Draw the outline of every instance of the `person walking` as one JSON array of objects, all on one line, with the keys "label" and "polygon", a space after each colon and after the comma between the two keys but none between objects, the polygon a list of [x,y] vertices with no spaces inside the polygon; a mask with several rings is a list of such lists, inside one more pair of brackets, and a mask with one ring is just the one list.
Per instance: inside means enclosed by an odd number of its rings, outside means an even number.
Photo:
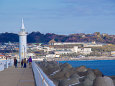
[{"label": "person walking", "polygon": [[15,56],[14,61],[14,65],[16,69],[17,67],[17,60]]},{"label": "person walking", "polygon": [[32,60],[31,55],[28,60],[29,60],[29,67],[31,67]]},{"label": "person walking", "polygon": [[21,68],[23,68],[23,63],[24,63],[22,58],[21,64]]},{"label": "person walking", "polygon": [[23,61],[24,65],[24,68],[26,68],[26,62],[27,64],[26,59],[25,57]]}]

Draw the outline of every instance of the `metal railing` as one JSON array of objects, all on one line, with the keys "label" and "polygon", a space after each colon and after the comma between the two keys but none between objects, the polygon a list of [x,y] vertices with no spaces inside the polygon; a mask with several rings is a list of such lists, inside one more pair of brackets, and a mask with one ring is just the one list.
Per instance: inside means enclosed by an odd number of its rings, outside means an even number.
[{"label": "metal railing", "polygon": [[36,86],[55,86],[55,85],[52,80],[50,80],[47,76],[38,65],[34,62],[32,62],[32,68],[34,73],[35,83],[36,81]]},{"label": "metal railing", "polygon": [[0,63],[0,71],[3,71],[4,69],[10,67],[8,66],[13,66],[13,59],[10,59],[6,60],[1,60]]}]

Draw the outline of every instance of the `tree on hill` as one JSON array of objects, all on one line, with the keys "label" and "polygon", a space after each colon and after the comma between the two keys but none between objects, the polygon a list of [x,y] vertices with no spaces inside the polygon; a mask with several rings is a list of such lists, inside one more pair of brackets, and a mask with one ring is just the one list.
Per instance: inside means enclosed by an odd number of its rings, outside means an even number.
[{"label": "tree on hill", "polygon": [[19,42],[19,38],[18,34],[10,33],[6,33],[8,32],[4,33],[1,33],[0,36],[0,42],[3,42],[1,43],[6,42],[10,42],[8,41],[13,42]]}]

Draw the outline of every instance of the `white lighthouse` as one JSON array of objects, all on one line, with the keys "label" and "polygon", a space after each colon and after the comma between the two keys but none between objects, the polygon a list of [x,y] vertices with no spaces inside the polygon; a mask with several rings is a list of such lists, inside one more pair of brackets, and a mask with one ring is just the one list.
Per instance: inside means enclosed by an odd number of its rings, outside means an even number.
[{"label": "white lighthouse", "polygon": [[22,17],[22,26],[19,33],[19,57],[20,63],[22,59],[26,58],[27,48],[27,32],[25,30],[23,19]]}]

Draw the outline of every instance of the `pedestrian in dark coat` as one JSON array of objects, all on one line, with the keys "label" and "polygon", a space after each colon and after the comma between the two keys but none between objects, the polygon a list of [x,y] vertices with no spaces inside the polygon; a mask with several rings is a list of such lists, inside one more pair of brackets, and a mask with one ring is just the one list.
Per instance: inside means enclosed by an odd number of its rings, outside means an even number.
[{"label": "pedestrian in dark coat", "polygon": [[14,65],[16,69],[17,67],[17,60],[15,56],[14,61]]},{"label": "pedestrian in dark coat", "polygon": [[21,64],[21,68],[23,68],[23,63],[24,63],[22,58]]}]

